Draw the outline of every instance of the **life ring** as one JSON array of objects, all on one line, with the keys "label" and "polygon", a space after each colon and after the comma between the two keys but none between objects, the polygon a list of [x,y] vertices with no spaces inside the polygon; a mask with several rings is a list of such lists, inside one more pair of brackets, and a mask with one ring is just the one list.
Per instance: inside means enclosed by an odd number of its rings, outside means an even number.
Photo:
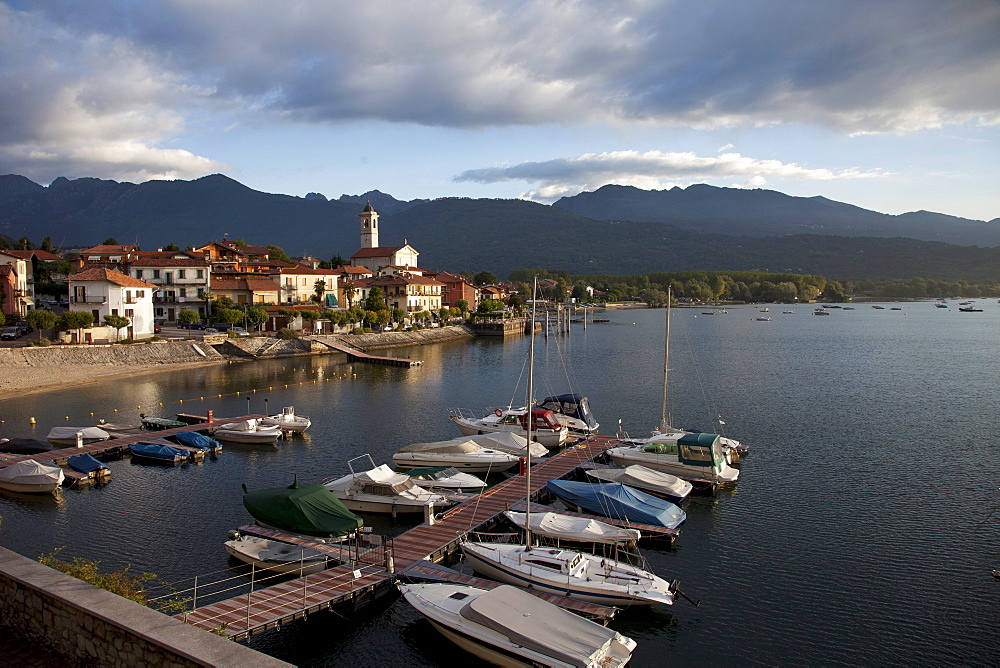
[{"label": "life ring", "polygon": [[497,408],[494,412],[497,417],[501,417],[503,416],[503,412],[501,409]]}]

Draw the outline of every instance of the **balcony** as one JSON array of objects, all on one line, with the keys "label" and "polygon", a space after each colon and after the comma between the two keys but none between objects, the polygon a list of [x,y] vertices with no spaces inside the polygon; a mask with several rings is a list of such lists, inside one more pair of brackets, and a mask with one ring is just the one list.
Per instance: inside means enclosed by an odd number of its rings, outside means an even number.
[{"label": "balcony", "polygon": [[98,296],[88,295],[86,296],[72,296],[70,300],[72,303],[79,304],[102,304],[107,303],[107,296]]}]

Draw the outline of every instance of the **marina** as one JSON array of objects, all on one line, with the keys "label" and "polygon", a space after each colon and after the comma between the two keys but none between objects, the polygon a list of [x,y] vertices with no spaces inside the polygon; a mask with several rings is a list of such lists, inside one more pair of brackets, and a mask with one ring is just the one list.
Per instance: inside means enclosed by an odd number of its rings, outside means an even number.
[{"label": "marina", "polygon": [[[680,579],[686,592],[703,603],[616,614],[609,626],[639,641],[629,666],[706,662],[794,665],[822,662],[895,665],[912,656],[934,664],[962,663],[968,656],[996,656],[1000,650],[993,630],[997,589],[996,467],[988,416],[1000,409],[992,372],[1000,363],[991,341],[1000,322],[1000,309],[967,316],[927,304],[905,304],[903,312],[860,308],[820,320],[803,308],[760,329],[751,319],[753,307],[730,307],[731,318],[694,318],[698,310],[674,310],[670,407],[679,425],[706,428],[722,412],[729,434],[752,446],[736,485],[713,496],[691,495],[684,503],[687,519],[673,549],[651,540],[642,551],[654,572]],[[252,522],[241,502],[240,484],[256,489],[300,480],[317,483],[337,473],[347,459],[369,452],[378,465],[408,443],[440,441],[460,435],[443,414],[448,405],[485,407],[498,402],[497,387],[514,387],[527,341],[497,338],[446,343],[407,352],[425,361],[415,368],[339,363],[329,357],[254,362],[116,380],[33,397],[11,397],[2,403],[5,437],[43,437],[51,424],[137,423],[136,405],[158,406],[162,416],[272,414],[263,407],[291,405],[314,420],[308,432],[273,447],[227,446],[223,455],[180,470],[111,459],[111,483],[80,491],[68,487],[44,498],[0,494],[3,545],[32,559],[65,545],[64,554],[102,561],[102,568],[150,571],[183,592],[198,577],[197,607],[205,606],[201,584],[211,571],[243,583],[243,610],[251,575],[222,548],[228,532]],[[587,395],[604,431],[615,433],[618,420],[632,434],[648,434],[659,408],[663,310],[611,313],[612,323],[551,338],[539,352],[539,397],[577,390]],[[371,606],[357,593],[358,610],[349,592],[336,614],[307,608],[297,621],[253,632],[246,645],[301,666],[371,665],[375,646],[383,661],[395,665],[434,666],[454,661],[456,651],[390,589]],[[372,532],[397,539],[410,530],[417,539],[427,530],[420,519],[371,518]],[[970,452],[947,473],[933,453],[960,426]],[[573,360],[573,386],[558,371],[561,358]],[[928,583],[952,593],[927,599]],[[413,551],[429,554],[440,541]],[[703,409],[704,393],[711,394],[712,408]],[[366,558],[383,565],[378,550]]]}]

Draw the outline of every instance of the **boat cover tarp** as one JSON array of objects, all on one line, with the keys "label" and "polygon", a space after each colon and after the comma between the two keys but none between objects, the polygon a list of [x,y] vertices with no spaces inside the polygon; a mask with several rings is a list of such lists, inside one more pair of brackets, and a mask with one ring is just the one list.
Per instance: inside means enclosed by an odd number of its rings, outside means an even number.
[{"label": "boat cover tarp", "polygon": [[180,444],[190,447],[194,447],[207,450],[213,450],[222,447],[217,441],[203,434],[196,432],[179,432],[173,436]]},{"label": "boat cover tarp", "polygon": [[561,499],[599,515],[624,520],[669,528],[677,528],[686,518],[685,512],[673,503],[618,483],[602,483],[598,484],[561,480],[552,480],[546,483],[546,489]]},{"label": "boat cover tarp", "polygon": [[476,452],[482,449],[480,446],[466,437],[443,441],[411,444],[402,448],[397,452],[403,453],[426,452],[451,453],[465,453]]},{"label": "boat cover tarp", "polygon": [[33,460],[20,460],[7,467],[0,469],[0,481],[16,484],[33,485],[43,485],[55,482],[61,484],[64,479],[64,471],[59,467],[45,465]]},{"label": "boat cover tarp", "polygon": [[[524,437],[510,431],[501,431],[499,432],[491,432],[470,436],[465,439],[456,439],[471,441],[483,448],[496,450],[517,456],[525,456],[528,440]],[[546,447],[532,440],[530,454],[534,458],[547,456],[549,453]]]},{"label": "boat cover tarp", "polygon": [[111,437],[109,433],[97,427],[53,427],[46,438],[55,440],[70,439],[75,439],[76,432],[82,432],[83,440],[105,440]]},{"label": "boat cover tarp", "polygon": [[591,664],[590,658],[615,640],[617,632],[562,609],[529,593],[509,585],[501,585],[474,598],[461,609],[460,613],[463,618],[491,629],[504,635],[512,642],[569,664],[583,668]]},{"label": "boat cover tarp", "polygon": [[128,445],[132,454],[138,456],[169,461],[174,461],[187,458],[188,454],[187,451],[168,445],[156,443],[137,443]]},{"label": "boat cover tarp", "polygon": [[24,438],[12,438],[0,444],[0,452],[16,454],[36,454],[49,451],[53,449],[52,445],[34,439]]},{"label": "boat cover tarp", "polygon": [[622,469],[606,469],[588,470],[587,475],[606,482],[616,482],[643,490],[652,489],[679,498],[684,498],[689,494],[692,488],[691,483],[666,473],[661,472],[639,465],[631,465]]},{"label": "boat cover tarp", "polygon": [[69,457],[67,463],[72,469],[81,473],[89,473],[107,467],[98,460],[89,454],[82,454]]},{"label": "boat cover tarp", "polygon": [[393,484],[403,482],[410,482],[410,478],[408,475],[399,473],[393,471],[387,466],[383,464],[373,469],[357,474],[356,478],[387,484]]},{"label": "boat cover tarp", "polygon": [[[572,516],[551,512],[533,512],[530,516],[532,533],[561,540],[580,542],[611,544],[636,542],[642,537],[637,529],[620,528],[592,519]],[[526,523],[526,513],[505,510],[505,515],[517,526],[524,528]]]},{"label": "boat cover tarp", "polygon": [[597,422],[590,409],[588,399],[579,394],[565,394],[547,397],[535,405],[579,419],[588,425],[592,429],[597,426]]},{"label": "boat cover tarp", "polygon": [[363,526],[363,519],[346,508],[336,496],[321,484],[299,485],[296,480],[291,486],[265,489],[244,493],[243,504],[255,519],[269,526],[293,533],[319,536],[342,535],[349,533]]},{"label": "boat cover tarp", "polygon": [[455,467],[443,466],[439,466],[437,467],[428,467],[412,469],[405,472],[405,475],[410,477],[429,476],[433,476],[436,474],[447,471],[456,471]]}]

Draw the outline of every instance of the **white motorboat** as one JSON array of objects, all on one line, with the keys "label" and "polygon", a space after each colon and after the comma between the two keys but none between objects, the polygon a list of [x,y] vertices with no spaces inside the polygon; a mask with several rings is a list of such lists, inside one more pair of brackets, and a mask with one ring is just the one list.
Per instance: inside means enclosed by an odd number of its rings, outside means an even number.
[{"label": "white motorboat", "polygon": [[557,448],[565,444],[570,435],[569,429],[558,420],[554,411],[535,407],[531,410],[510,408],[506,409],[497,408],[482,417],[478,417],[468,409],[459,408],[450,410],[449,418],[456,424],[462,434],[469,436],[499,432],[510,432],[527,438],[530,429],[531,439],[549,448]]},{"label": "white motorboat", "polygon": [[588,398],[575,393],[547,397],[536,404],[536,408],[542,408],[554,411],[557,420],[568,428],[571,436],[589,436],[597,433],[600,426],[590,409]]},{"label": "white motorboat", "polygon": [[78,427],[67,426],[63,427],[53,427],[48,434],[47,438],[52,444],[61,445],[73,446],[77,445],[77,434],[80,434],[82,444],[87,444],[107,440],[110,438],[110,434],[106,431],[98,427]]},{"label": "white motorboat", "polygon": [[278,415],[266,417],[261,419],[261,424],[265,426],[279,426],[283,432],[302,433],[311,426],[311,420],[307,417],[302,415],[296,414],[293,406],[282,408],[282,413]]},{"label": "white motorboat", "polygon": [[536,441],[529,442],[525,437],[511,432],[502,431],[500,432],[491,432],[469,436],[463,436],[438,443],[452,443],[457,444],[469,442],[482,448],[499,451],[518,457],[525,457],[529,455],[535,459],[543,458],[549,454],[549,449]]},{"label": "white motorboat", "polygon": [[229,442],[253,444],[275,444],[277,440],[282,434],[281,426],[273,425],[269,426],[261,425],[259,419],[252,418],[228,424],[218,427],[213,435],[216,439]]},{"label": "white motorboat", "polygon": [[34,460],[20,460],[0,470],[0,489],[14,492],[27,493],[53,493],[62,483],[64,479],[64,473],[62,468],[42,464]]},{"label": "white motorboat", "polygon": [[256,568],[277,572],[304,575],[313,573],[326,569],[328,562],[328,555],[315,549],[247,535],[239,534],[224,543],[226,551],[235,558]]},{"label": "white motorboat", "polygon": [[614,668],[627,664],[636,645],[635,641],[601,625],[578,616],[517,588],[502,585],[490,591],[458,583],[397,584],[404,599],[426,618],[444,636],[466,651],[493,664],[505,666],[549,666],[563,668]]},{"label": "white motorboat", "polygon": [[636,529],[621,528],[589,518],[572,516],[554,512],[539,512],[527,513],[511,511],[504,511],[505,516],[515,525],[523,529],[530,525],[531,534],[563,541],[585,543],[617,544],[619,545],[635,543],[641,538],[641,532]]},{"label": "white motorboat", "polygon": [[674,443],[651,443],[644,445],[631,445],[613,448],[606,451],[607,456],[618,466],[641,465],[650,469],[670,474],[692,482],[718,484],[736,482],[740,471],[729,466],[718,435],[702,433],[686,433]]},{"label": "white motorboat", "polygon": [[412,444],[404,447],[392,456],[395,467],[402,469],[448,466],[464,472],[477,473],[502,472],[517,465],[519,461],[518,457],[498,450],[483,448],[465,439],[454,439],[448,441]]},{"label": "white motorboat", "polygon": [[[684,430],[668,426],[655,429],[650,437],[644,438],[620,438],[623,444],[628,445],[640,445],[640,446],[661,444],[675,447],[679,439],[686,434],[701,432]],[[749,448],[737,440],[719,435],[719,442],[725,455],[727,464],[732,465],[740,463],[742,457],[748,454]]]},{"label": "white motorboat", "polygon": [[364,455],[349,462],[352,472],[342,477],[326,481],[322,484],[329,490],[349,509],[353,511],[377,513],[423,513],[430,504],[436,509],[448,508],[456,503],[456,498],[432,492],[419,486],[406,474],[394,472],[387,465],[382,465],[358,472],[353,471],[353,462],[358,459],[366,458],[372,464],[370,456]]},{"label": "white motorboat", "polygon": [[[530,515],[531,466],[525,468],[525,493],[526,509],[525,536],[523,544],[503,544],[467,541],[460,543],[464,555],[476,572],[505,583],[529,587],[534,590],[611,606],[673,604],[677,590],[677,582],[670,583],[638,566],[573,550],[533,546]],[[528,380],[527,389],[530,398],[533,386],[534,338],[533,332],[529,348]]]},{"label": "white motorboat", "polygon": [[635,605],[674,604],[679,582],[669,582],[638,566],[575,550],[524,545],[475,542],[462,542],[461,547],[466,558],[477,573],[505,583],[531,587],[533,590],[610,606],[626,607]]},{"label": "white motorboat", "polygon": [[405,472],[412,480],[421,487],[428,490],[441,490],[460,493],[467,492],[477,493],[486,487],[486,482],[480,478],[470,474],[461,472],[454,467],[429,467],[417,469],[411,469]]},{"label": "white motorboat", "polygon": [[624,468],[608,469],[588,469],[585,474],[601,482],[613,482],[623,484],[675,503],[680,503],[689,495],[693,487],[691,483],[676,476],[639,465],[631,465]]}]

